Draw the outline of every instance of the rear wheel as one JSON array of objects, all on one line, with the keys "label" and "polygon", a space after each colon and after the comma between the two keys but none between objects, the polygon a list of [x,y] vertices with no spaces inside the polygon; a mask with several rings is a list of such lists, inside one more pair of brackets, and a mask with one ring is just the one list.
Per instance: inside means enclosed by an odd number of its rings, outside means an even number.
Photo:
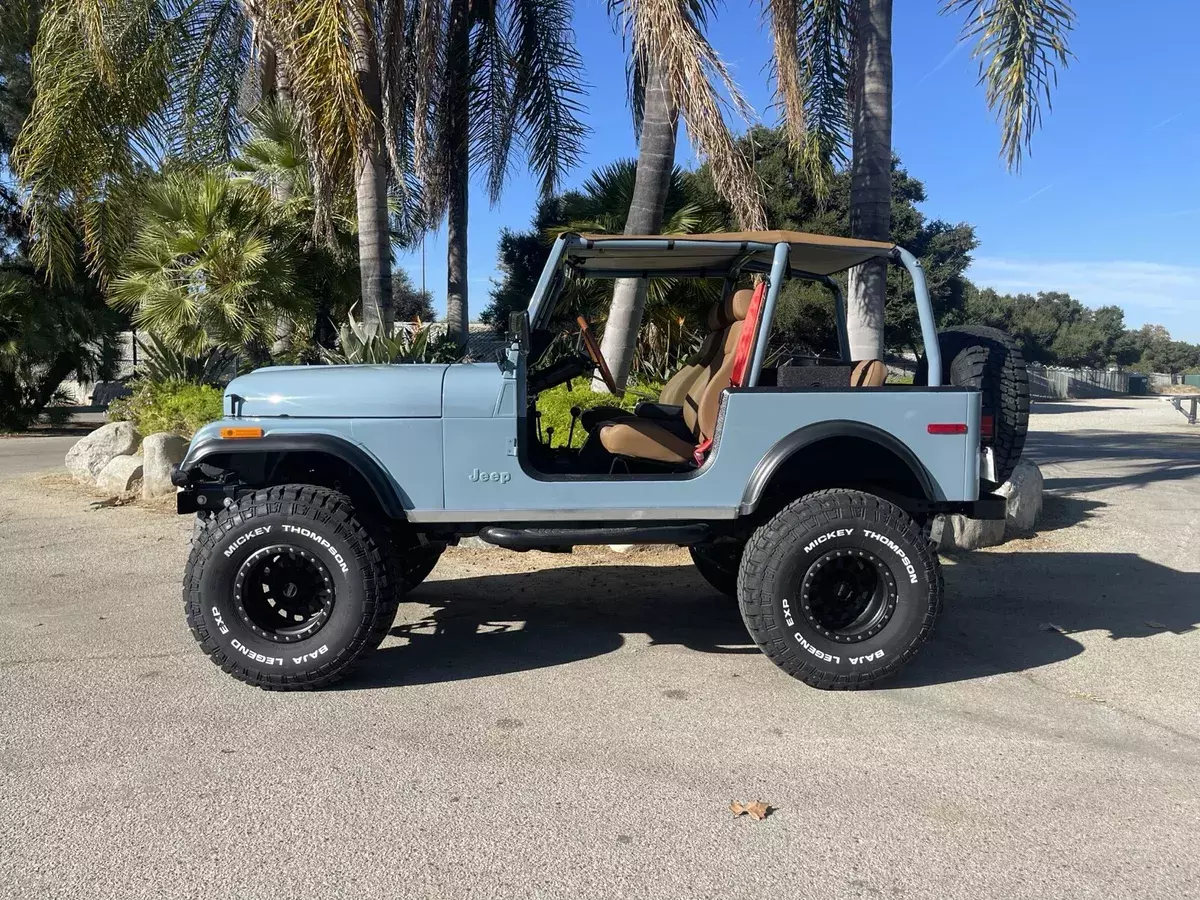
[{"label": "rear wheel", "polygon": [[184,577],[183,596],[191,632],[212,661],[235,678],[271,690],[309,689],[328,685],[343,677],[363,656],[378,647],[394,618],[398,600],[385,542],[362,525],[345,495],[326,489],[302,485],[285,485],[259,490],[215,514],[195,537]]},{"label": "rear wheel", "polygon": [[745,548],[739,575],[739,602],[745,623],[757,644],[776,665],[795,678],[822,689],[859,689],[892,675],[911,659],[930,635],[942,603],[942,577],[939,563],[917,523],[899,508],[873,495],[847,490],[819,491],[793,502],[755,532]]},{"label": "rear wheel", "polygon": [[[1029,393],[1026,366],[1020,347],[1012,337],[997,329],[981,326],[960,326],[939,332],[939,344],[946,383],[980,390],[982,394],[982,445],[992,449],[996,466],[997,485],[1006,481],[1019,462],[1026,439],[1029,411]],[[928,384],[928,363],[923,356],[919,361],[914,380],[915,384]]]}]

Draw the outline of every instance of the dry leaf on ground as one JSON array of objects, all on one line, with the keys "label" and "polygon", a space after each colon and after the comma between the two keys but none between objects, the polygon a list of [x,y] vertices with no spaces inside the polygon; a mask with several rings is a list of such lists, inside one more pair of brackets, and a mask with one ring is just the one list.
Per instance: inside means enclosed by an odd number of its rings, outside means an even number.
[{"label": "dry leaf on ground", "polygon": [[756,820],[765,820],[772,810],[772,807],[768,804],[759,800],[751,802],[745,803],[733,800],[730,804],[730,809],[735,817],[745,814]]}]

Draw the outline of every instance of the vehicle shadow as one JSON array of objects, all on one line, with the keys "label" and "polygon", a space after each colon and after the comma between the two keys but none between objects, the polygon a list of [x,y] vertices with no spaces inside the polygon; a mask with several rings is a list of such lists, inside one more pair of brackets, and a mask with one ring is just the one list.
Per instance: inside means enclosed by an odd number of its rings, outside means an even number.
[{"label": "vehicle shadow", "polygon": [[[675,644],[704,653],[757,654],[733,601],[714,591],[690,566],[601,566],[577,566],[429,582],[413,592],[412,602],[430,606],[428,613],[407,605],[391,634],[406,640],[374,653],[344,686],[353,689],[446,682],[539,669],[599,656],[621,648],[626,634],[645,633],[654,645]],[[1200,626],[1200,574],[1179,572],[1130,554],[1004,552],[971,554],[946,567],[946,606],[934,638],[899,676],[885,685],[892,689],[958,682],[1001,673],[1024,671],[1068,659],[1085,651],[1073,633],[1102,629],[1114,640],[1132,640],[1166,632],[1185,633]]]},{"label": "vehicle shadow", "polygon": [[560,566],[536,571],[426,582],[411,594],[412,603],[432,607],[423,617],[405,620],[414,607],[403,607],[391,634],[407,640],[374,653],[346,683],[347,688],[443,682],[536,669],[599,656],[621,648],[628,633],[646,633],[654,644],[676,644],[707,653],[758,653],[742,622],[735,601],[714,591],[691,566]]},{"label": "vehicle shadow", "polygon": [[933,639],[889,687],[906,687],[957,682],[1000,673],[1026,671],[1077,656],[1086,650],[1072,635],[1092,631],[1106,632],[1109,640],[1134,640],[1164,633],[1184,634],[1200,627],[1200,573],[1183,573],[1131,553],[990,552],[967,555],[946,568],[946,605]]}]

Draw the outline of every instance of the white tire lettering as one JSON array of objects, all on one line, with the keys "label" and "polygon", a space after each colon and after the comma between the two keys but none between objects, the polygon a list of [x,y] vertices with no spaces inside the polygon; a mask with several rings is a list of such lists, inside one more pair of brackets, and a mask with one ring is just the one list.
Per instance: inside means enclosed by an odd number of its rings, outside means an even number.
[{"label": "white tire lettering", "polygon": [[900,559],[912,584],[918,584],[918,577],[915,567],[902,548],[889,538],[883,535],[870,530],[864,529],[864,535],[878,541],[896,554]]},{"label": "white tire lettering", "polygon": [[292,657],[293,663],[299,665],[306,662],[315,660],[321,656],[327,653],[328,649],[327,645],[323,645],[311,653],[305,654],[299,657]]},{"label": "white tire lettering", "polygon": [[817,537],[806,545],[803,552],[807,553],[830,540],[836,538],[847,537],[853,534],[855,529],[839,529],[831,531]]},{"label": "white tire lettering", "polygon": [[324,537],[305,527],[286,525],[281,525],[282,530],[286,533],[305,537],[315,542],[326,549],[334,559],[343,573],[348,574],[349,568],[343,557],[333,545]]},{"label": "white tire lettering", "polygon": [[235,637],[231,642],[232,647],[237,650],[245,656],[257,662],[267,665],[275,665],[282,666],[284,662],[283,658],[269,657],[251,650],[239,641]]},{"label": "white tire lettering", "polygon": [[228,558],[242,545],[253,538],[266,534],[269,534],[273,526],[267,526],[259,527],[244,533],[235,539],[227,548],[224,552],[224,556]]}]

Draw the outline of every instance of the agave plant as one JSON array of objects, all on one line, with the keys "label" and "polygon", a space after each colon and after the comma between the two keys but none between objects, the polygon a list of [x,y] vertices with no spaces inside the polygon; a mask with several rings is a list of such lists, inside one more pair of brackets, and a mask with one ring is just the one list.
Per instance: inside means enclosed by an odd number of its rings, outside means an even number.
[{"label": "agave plant", "polygon": [[327,363],[335,365],[452,362],[462,357],[452,336],[434,332],[432,325],[417,322],[412,329],[400,327],[390,336],[374,323],[367,324],[358,322],[351,313],[348,322],[339,329],[337,350],[322,350],[322,358]]},{"label": "agave plant", "polygon": [[227,349],[219,347],[210,347],[196,356],[191,356],[167,344],[155,334],[149,332],[136,339],[141,353],[140,366],[151,381],[159,383],[170,382],[183,382],[215,386],[229,379],[233,356]]}]

